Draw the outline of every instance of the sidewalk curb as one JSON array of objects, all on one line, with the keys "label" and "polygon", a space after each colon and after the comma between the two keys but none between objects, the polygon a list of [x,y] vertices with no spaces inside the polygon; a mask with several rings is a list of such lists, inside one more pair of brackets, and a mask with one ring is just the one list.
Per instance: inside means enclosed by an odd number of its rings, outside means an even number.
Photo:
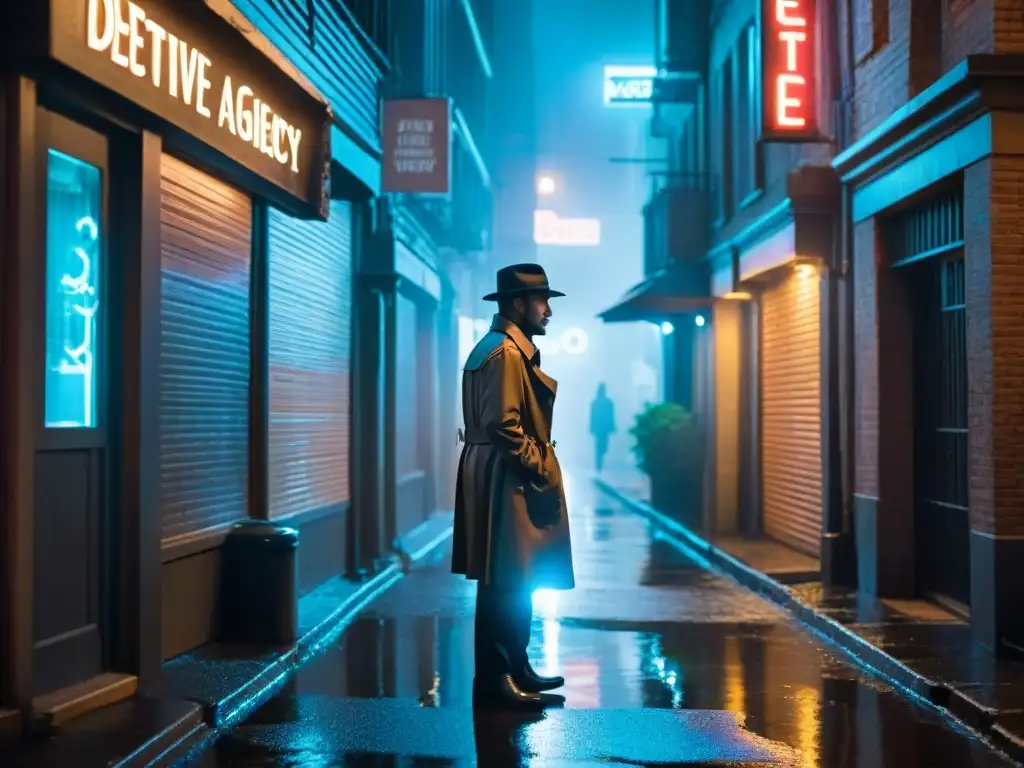
[{"label": "sidewalk curb", "polygon": [[872,643],[798,598],[786,585],[740,561],[683,525],[645,503],[626,494],[605,481],[595,477],[594,482],[598,490],[653,523],[662,535],[667,536],[675,544],[699,556],[706,565],[727,575],[740,584],[779,605],[862,667],[914,698],[933,707],[977,733],[991,745],[1018,762],[1024,763],[1024,740],[998,724],[995,712],[947,685],[920,674]]},{"label": "sidewalk curb", "polygon": [[404,576],[398,563],[392,563],[359,586],[358,590],[342,602],[325,618],[300,636],[294,648],[282,652],[280,656],[230,695],[204,711],[206,723],[212,728],[222,728],[229,727],[243,720],[254,710],[271,698],[276,692],[298,668],[337,638],[366,606],[398,582]]},{"label": "sidewalk curb", "polygon": [[[203,708],[206,731],[197,741],[194,737],[186,753],[179,756],[173,764],[179,766],[188,765],[225,731],[243,721],[254,711],[275,695],[300,668],[338,638],[364,609],[402,579],[406,572],[397,559],[367,580],[316,624],[303,631],[295,646],[286,650],[247,681],[221,700]],[[454,531],[450,524],[437,531],[430,531],[429,540],[414,549],[410,558],[413,563],[423,560],[445,544]],[[133,768],[140,763],[124,761],[117,764],[114,768]]]}]

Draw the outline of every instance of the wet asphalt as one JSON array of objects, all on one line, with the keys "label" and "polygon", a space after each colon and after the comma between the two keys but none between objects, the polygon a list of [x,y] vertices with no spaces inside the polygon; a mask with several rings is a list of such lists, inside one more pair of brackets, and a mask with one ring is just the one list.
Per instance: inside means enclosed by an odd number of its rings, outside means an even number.
[{"label": "wet asphalt", "polygon": [[531,656],[539,672],[566,675],[566,708],[535,715],[473,711],[471,703],[474,584],[447,573],[448,552],[439,552],[363,613],[334,645],[302,669],[276,697],[204,752],[194,764],[201,767],[286,766],[294,768],[472,766],[491,768],[630,765],[779,766],[839,768],[985,768],[1012,765],[969,733],[835,658],[825,645],[773,605],[682,556],[666,542],[653,537],[646,522],[598,499],[585,479],[569,485],[569,497],[577,586],[573,592],[536,594]]}]

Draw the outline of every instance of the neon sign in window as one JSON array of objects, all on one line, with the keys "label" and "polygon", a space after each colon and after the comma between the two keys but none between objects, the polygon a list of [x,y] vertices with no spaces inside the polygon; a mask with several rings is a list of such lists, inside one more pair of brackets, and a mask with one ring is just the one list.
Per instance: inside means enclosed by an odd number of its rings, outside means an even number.
[{"label": "neon sign in window", "polygon": [[47,180],[45,378],[45,426],[55,428],[89,428],[97,426],[97,313],[100,307],[99,274],[101,248],[100,213],[102,198],[102,178],[99,168],[52,149],[48,156]]},{"label": "neon sign in window", "polygon": [[820,139],[817,113],[816,46],[816,0],[763,0],[762,32],[763,120],[763,137],[769,140],[814,141]]}]

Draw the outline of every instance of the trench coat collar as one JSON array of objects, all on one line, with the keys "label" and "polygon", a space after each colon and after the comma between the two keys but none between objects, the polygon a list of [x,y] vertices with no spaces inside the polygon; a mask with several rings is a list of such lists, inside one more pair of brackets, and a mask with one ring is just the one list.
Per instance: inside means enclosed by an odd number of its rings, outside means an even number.
[{"label": "trench coat collar", "polygon": [[526,336],[518,326],[514,323],[501,316],[496,314],[493,319],[491,329],[493,331],[503,333],[511,338],[529,360],[533,362],[538,349]]},{"label": "trench coat collar", "polygon": [[557,382],[545,373],[542,370],[537,362],[538,351],[535,345],[530,341],[516,324],[498,315],[494,315],[491,330],[502,333],[510,337],[531,363],[534,372],[540,382],[553,394],[557,393]]}]

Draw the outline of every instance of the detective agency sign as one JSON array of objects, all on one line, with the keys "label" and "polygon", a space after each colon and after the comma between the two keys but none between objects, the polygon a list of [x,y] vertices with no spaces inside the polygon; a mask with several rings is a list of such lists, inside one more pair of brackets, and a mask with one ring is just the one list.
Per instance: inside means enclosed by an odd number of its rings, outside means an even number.
[{"label": "detective agency sign", "polygon": [[330,116],[328,106],[299,85],[200,0],[51,0],[51,55],[204,142],[313,208],[320,216],[325,211],[329,162]]}]

